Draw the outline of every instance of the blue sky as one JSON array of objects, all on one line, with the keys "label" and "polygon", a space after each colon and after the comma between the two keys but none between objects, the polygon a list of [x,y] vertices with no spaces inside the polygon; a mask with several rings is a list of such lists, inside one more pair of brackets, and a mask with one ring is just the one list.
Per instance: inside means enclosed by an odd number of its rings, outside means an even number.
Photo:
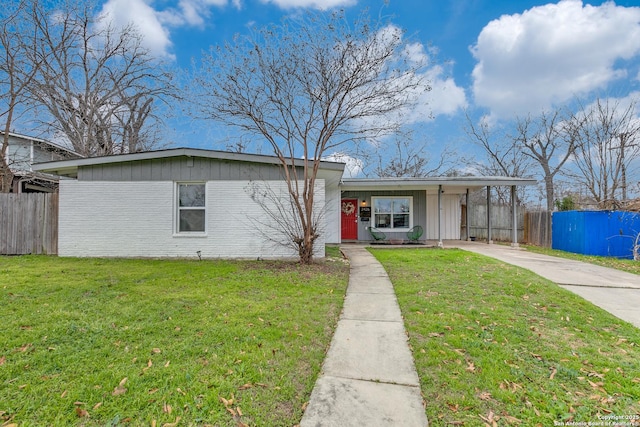
[{"label": "blue sky", "polygon": [[[469,111],[473,117],[485,116],[495,122],[512,119],[517,115],[535,114],[546,108],[565,103],[578,96],[584,99],[597,95],[624,99],[640,94],[640,0],[619,0],[615,2],[568,0],[549,2],[532,0],[194,0],[106,0],[99,4],[118,23],[135,22],[145,37],[145,42],[154,54],[183,67],[189,67],[192,58],[198,59],[202,51],[254,26],[261,26],[307,9],[329,10],[340,7],[354,16],[367,7],[371,15],[390,16],[393,24],[406,30],[408,36],[435,60],[427,71],[433,90],[415,111],[425,117],[418,139],[428,140],[436,144],[461,143],[464,148],[464,110]],[[224,131],[203,133],[193,129],[179,133],[177,145],[217,148],[216,141],[224,139]],[[435,119],[427,119],[430,113]]]}]

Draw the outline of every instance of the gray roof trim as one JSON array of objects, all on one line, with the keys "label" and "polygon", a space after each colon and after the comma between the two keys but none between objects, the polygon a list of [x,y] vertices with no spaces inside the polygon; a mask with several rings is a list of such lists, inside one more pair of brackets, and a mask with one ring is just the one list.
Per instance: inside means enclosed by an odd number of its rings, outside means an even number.
[{"label": "gray roof trim", "polygon": [[465,176],[463,177],[442,177],[420,178],[346,178],[342,179],[342,188],[346,190],[367,189],[386,189],[403,188],[401,189],[436,187],[440,185],[450,187],[472,188],[490,186],[521,186],[536,185],[538,180],[525,178],[503,177]]},{"label": "gray roof trim", "polygon": [[[169,149],[117,155],[66,160],[50,162],[38,163],[33,165],[34,170],[50,172],[62,175],[70,176],[76,173],[79,167],[149,160],[177,157],[196,157],[223,160],[280,165],[280,160],[275,156],[269,156],[265,155],[240,153],[192,148],[174,148]],[[321,169],[343,171],[346,164],[337,162],[321,161]],[[303,159],[295,159],[295,166],[304,166]]]}]

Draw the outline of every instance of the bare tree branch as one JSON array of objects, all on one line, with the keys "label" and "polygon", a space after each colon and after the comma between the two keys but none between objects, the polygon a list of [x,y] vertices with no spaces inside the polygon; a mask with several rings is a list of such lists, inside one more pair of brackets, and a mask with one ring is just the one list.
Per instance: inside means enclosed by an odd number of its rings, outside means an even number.
[{"label": "bare tree branch", "polygon": [[554,179],[563,170],[566,163],[574,154],[579,143],[574,133],[560,110],[555,110],[549,113],[543,112],[535,118],[529,117],[516,119],[516,134],[513,139],[522,150],[523,154],[533,160],[542,169],[542,177],[545,184],[545,195],[548,211],[553,211],[555,206],[555,192]]},{"label": "bare tree branch", "polygon": [[604,209],[619,208],[627,199],[629,176],[639,176],[634,173],[633,164],[640,156],[640,121],[636,116],[637,99],[624,106],[618,101],[597,98],[594,103],[588,106],[581,105],[581,109],[570,119],[571,130],[578,142],[574,163],[578,171],[570,175],[588,191],[599,208]]},{"label": "bare tree branch", "polygon": [[34,62],[44,58],[49,60],[42,61],[32,93],[37,102],[46,108],[52,119],[47,125],[56,134],[64,137],[79,154],[92,156],[141,151],[154,145],[159,137],[158,129],[162,119],[155,112],[161,103],[166,103],[177,95],[171,77],[141,44],[141,37],[132,24],[120,29],[111,26],[104,16],[95,18],[90,6],[77,4],[64,10],[59,10],[52,16],[36,2],[31,13],[33,24],[41,37],[34,51]]},{"label": "bare tree branch", "polygon": [[[531,177],[531,169],[532,163],[530,157],[525,155],[515,139],[503,133],[499,133],[491,128],[488,122],[483,119],[476,125],[467,112],[465,131],[473,143],[477,145],[483,149],[487,157],[487,163],[476,161],[471,165],[483,175],[490,176]],[[510,190],[505,188],[496,187],[495,195],[500,203],[506,203],[510,197]],[[518,198],[524,200],[524,189],[519,189]]]},{"label": "bare tree branch", "polygon": [[378,163],[374,172],[378,177],[422,177],[442,175],[446,175],[450,173],[454,170],[454,159],[457,157],[454,149],[450,147],[444,147],[437,157],[431,156],[428,152],[428,146],[426,143],[420,144],[413,143],[410,139],[403,138],[397,139],[394,143],[394,154],[389,160],[388,155],[378,154]]},{"label": "bare tree branch", "polygon": [[8,156],[10,134],[16,115],[30,111],[30,106],[28,102],[28,91],[36,73],[41,65],[41,61],[30,61],[30,51],[37,42],[37,37],[29,24],[28,15],[30,2],[23,0],[18,1],[20,2],[3,5],[0,23],[0,116],[3,121],[3,137],[0,152],[0,192],[10,192],[13,179],[13,173],[11,169],[12,160]]}]

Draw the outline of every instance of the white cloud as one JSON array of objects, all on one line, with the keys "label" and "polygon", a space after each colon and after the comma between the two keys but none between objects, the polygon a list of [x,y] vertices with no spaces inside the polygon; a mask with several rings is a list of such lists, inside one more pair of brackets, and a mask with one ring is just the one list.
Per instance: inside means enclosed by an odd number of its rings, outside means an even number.
[{"label": "white cloud", "polygon": [[155,55],[161,57],[175,57],[170,52],[172,46],[169,28],[184,26],[201,26],[205,24],[205,20],[211,15],[211,7],[224,7],[231,3],[237,10],[242,8],[242,0],[180,0],[176,7],[159,10],[153,9],[151,0],[108,0],[103,6],[100,14],[109,18],[114,25],[123,27],[131,23],[135,24],[144,38],[144,45]]},{"label": "white cloud", "polygon": [[353,178],[358,176],[362,172],[364,165],[363,161],[361,160],[340,152],[336,152],[322,159],[322,160],[335,162],[346,163],[345,170],[343,176],[347,178]]},{"label": "white cloud", "polygon": [[558,3],[535,7],[521,14],[507,15],[491,22],[481,31],[476,44],[471,50],[477,62],[473,72],[473,90],[476,103],[490,109],[493,116],[506,117],[538,111],[556,102],[562,102],[578,95],[583,95],[597,89],[601,89],[616,80],[628,77],[626,69],[616,67],[616,61],[632,59],[640,54],[640,8],[616,6],[614,2],[606,2],[599,6],[583,5],[582,0],[565,0]]},{"label": "white cloud", "polygon": [[173,57],[169,52],[172,44],[168,30],[164,27],[157,12],[143,0],[109,0],[104,4],[100,14],[110,20],[116,27],[123,27],[128,25],[134,23],[144,38],[143,43],[150,51],[154,55],[162,57]]},{"label": "white cloud", "polygon": [[452,77],[448,77],[444,67],[439,65],[434,65],[428,69],[425,75],[431,86],[431,91],[423,93],[419,98],[417,106],[412,111],[409,116],[410,122],[417,122],[424,121],[429,117],[436,117],[442,115],[450,115],[454,114],[467,106],[466,94],[463,88],[457,85]]},{"label": "white cloud", "polygon": [[467,106],[466,94],[463,88],[458,86],[450,75],[448,68],[454,65],[452,63],[444,64],[430,64],[431,55],[426,51],[424,45],[417,43],[408,44],[404,54],[411,62],[418,63],[428,64],[422,75],[431,87],[430,91],[420,93],[417,97],[416,105],[412,105],[411,109],[402,113],[405,123],[409,124],[428,121],[432,118],[442,115],[450,115]]},{"label": "white cloud", "polygon": [[[415,42],[406,44],[403,50],[396,55],[392,60],[400,64],[408,64],[412,67],[418,67],[418,77],[423,80],[423,85],[415,88],[409,93],[405,92],[409,100],[408,105],[395,112],[391,113],[387,118],[388,121],[405,125],[410,125],[432,121],[437,116],[454,114],[467,106],[466,94],[463,88],[457,85],[451,74],[452,62],[440,64],[432,61],[437,52],[437,48],[431,47],[427,50],[423,44]],[[394,25],[390,25],[379,30],[376,36],[384,40],[393,37],[402,37],[402,30]],[[357,120],[356,127],[361,128],[375,127],[370,122],[382,119],[378,117],[374,118]],[[431,90],[425,90],[426,86],[430,86]]]},{"label": "white cloud", "polygon": [[[210,15],[210,6],[222,7],[226,6],[228,2],[227,0],[180,0],[178,4],[178,9],[165,11],[165,14],[174,16],[171,17],[177,22],[186,24],[192,26],[200,26],[204,25],[205,21]],[[179,21],[183,19],[183,23]]]},{"label": "white cloud", "polygon": [[356,5],[358,0],[260,0],[264,3],[271,3],[283,9],[302,8],[313,8],[321,10],[325,10],[337,7],[346,7]]}]

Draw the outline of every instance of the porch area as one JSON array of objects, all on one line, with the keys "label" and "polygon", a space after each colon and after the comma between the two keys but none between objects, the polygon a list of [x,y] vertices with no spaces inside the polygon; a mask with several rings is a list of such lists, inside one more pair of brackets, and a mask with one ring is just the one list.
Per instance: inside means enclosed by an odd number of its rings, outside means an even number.
[{"label": "porch area", "polygon": [[516,205],[516,190],[517,186],[537,184],[535,180],[503,177],[437,177],[435,178],[393,178],[371,179],[364,178],[344,179],[341,183],[341,239],[342,243],[357,242],[365,242],[373,244],[415,244],[443,246],[443,240],[470,240],[471,236],[463,227],[469,224],[468,209],[462,209],[463,202],[468,208],[470,201],[470,193],[487,188],[487,242],[493,244],[492,235],[491,208],[491,188],[495,186],[507,186],[511,188],[512,233],[512,245],[518,246],[518,221]]}]

